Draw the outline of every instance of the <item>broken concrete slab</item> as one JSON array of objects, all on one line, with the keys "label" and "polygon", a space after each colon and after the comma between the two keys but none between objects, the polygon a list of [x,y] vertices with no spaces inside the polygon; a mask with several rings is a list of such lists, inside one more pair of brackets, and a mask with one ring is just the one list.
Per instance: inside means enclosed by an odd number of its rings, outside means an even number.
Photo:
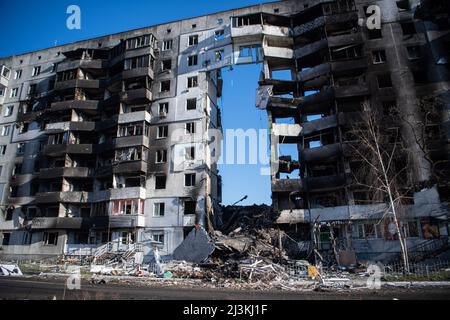
[{"label": "broken concrete slab", "polygon": [[205,261],[215,250],[215,246],[212,240],[208,234],[205,229],[200,227],[201,228],[194,228],[180,245],[174,250],[173,256],[175,260],[192,262],[196,263],[200,263]]}]

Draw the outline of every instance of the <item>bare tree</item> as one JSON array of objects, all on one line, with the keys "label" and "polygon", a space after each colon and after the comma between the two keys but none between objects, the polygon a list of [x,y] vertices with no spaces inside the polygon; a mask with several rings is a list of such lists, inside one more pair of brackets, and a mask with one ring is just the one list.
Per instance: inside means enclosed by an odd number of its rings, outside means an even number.
[{"label": "bare tree", "polygon": [[352,126],[353,141],[348,144],[353,152],[353,159],[360,163],[359,169],[353,173],[356,185],[365,188],[372,196],[371,202],[377,202],[388,203],[387,208],[383,215],[384,218],[392,219],[399,242],[405,271],[409,273],[409,263],[407,247],[401,225],[401,222],[405,212],[403,207],[407,192],[403,187],[404,183],[401,178],[406,172],[407,165],[405,162],[402,168],[396,167],[395,162],[404,155],[401,138],[399,130],[388,130],[378,113],[371,108],[368,102],[364,102],[364,110],[360,120]]}]

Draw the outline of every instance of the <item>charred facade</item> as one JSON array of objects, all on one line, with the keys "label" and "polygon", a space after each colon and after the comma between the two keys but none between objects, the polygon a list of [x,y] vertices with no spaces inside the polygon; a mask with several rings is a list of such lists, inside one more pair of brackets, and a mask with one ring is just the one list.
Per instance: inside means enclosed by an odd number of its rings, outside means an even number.
[{"label": "charred facade", "polygon": [[[392,164],[403,174],[395,178],[404,197],[405,214],[401,226],[410,248],[425,244],[436,247],[448,242],[449,156],[449,27],[448,6],[443,0],[438,15],[430,1],[378,1],[374,3],[365,0],[296,1],[270,3],[169,23],[2,59],[0,90],[2,107],[0,147],[2,172],[0,183],[3,216],[0,221],[3,243],[1,254],[7,256],[34,256],[68,254],[72,251],[91,253],[104,245],[122,251],[137,243],[155,243],[169,256],[196,224],[211,230],[220,221],[221,181],[214,160],[218,151],[209,129],[221,130],[220,109],[217,102],[222,90],[221,69],[235,64],[262,63],[262,69],[257,97],[257,107],[268,111],[271,134],[272,192],[273,209],[278,215],[277,224],[300,242],[306,243],[305,252],[335,250],[355,252],[362,259],[386,259],[399,253],[398,241],[389,231],[391,221],[386,216],[386,199],[355,179],[364,166],[354,153],[358,140],[354,133],[368,113],[375,113],[384,134],[396,137],[391,143],[399,147]],[[381,29],[368,29],[365,22],[370,15],[366,8],[374,4],[381,8]]]}]

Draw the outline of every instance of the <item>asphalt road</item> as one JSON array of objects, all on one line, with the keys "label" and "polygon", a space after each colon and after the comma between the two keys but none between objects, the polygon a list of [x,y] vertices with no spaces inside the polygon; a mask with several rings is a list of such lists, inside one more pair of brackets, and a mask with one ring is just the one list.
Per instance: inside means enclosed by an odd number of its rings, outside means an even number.
[{"label": "asphalt road", "polygon": [[65,290],[65,279],[20,278],[0,277],[0,299],[15,300],[114,300],[323,300],[340,300],[344,299],[369,300],[415,299],[419,300],[440,299],[450,300],[450,288],[429,288],[409,290],[388,288],[380,290],[333,292],[305,292],[273,291],[246,291],[218,289],[166,287],[162,285],[150,286],[137,286],[122,284],[100,284],[96,285],[82,281],[81,290]]}]

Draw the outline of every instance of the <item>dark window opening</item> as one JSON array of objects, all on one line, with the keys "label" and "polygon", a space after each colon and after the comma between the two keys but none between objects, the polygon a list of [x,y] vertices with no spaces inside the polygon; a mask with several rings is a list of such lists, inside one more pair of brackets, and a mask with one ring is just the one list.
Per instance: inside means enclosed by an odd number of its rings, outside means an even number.
[{"label": "dark window opening", "polygon": [[374,29],[370,30],[369,28],[368,33],[369,40],[370,39],[378,39],[382,38],[382,33],[381,29]]},{"label": "dark window opening", "polygon": [[415,24],[412,22],[408,22],[404,23],[401,23],[401,27],[402,29],[403,35],[413,35],[417,33],[416,31]]},{"label": "dark window opening", "polygon": [[197,202],[195,201],[184,201],[184,214],[187,215],[192,215],[196,214],[196,210]]},{"label": "dark window opening", "polygon": [[197,99],[195,98],[191,99],[187,99],[187,110],[196,110],[197,106]]},{"label": "dark window opening", "polygon": [[392,87],[392,82],[390,74],[385,74],[383,75],[379,75],[377,76],[378,84],[379,88],[387,88]]},{"label": "dark window opening", "polygon": [[160,175],[155,177],[155,189],[165,189],[166,187],[166,176]]}]

